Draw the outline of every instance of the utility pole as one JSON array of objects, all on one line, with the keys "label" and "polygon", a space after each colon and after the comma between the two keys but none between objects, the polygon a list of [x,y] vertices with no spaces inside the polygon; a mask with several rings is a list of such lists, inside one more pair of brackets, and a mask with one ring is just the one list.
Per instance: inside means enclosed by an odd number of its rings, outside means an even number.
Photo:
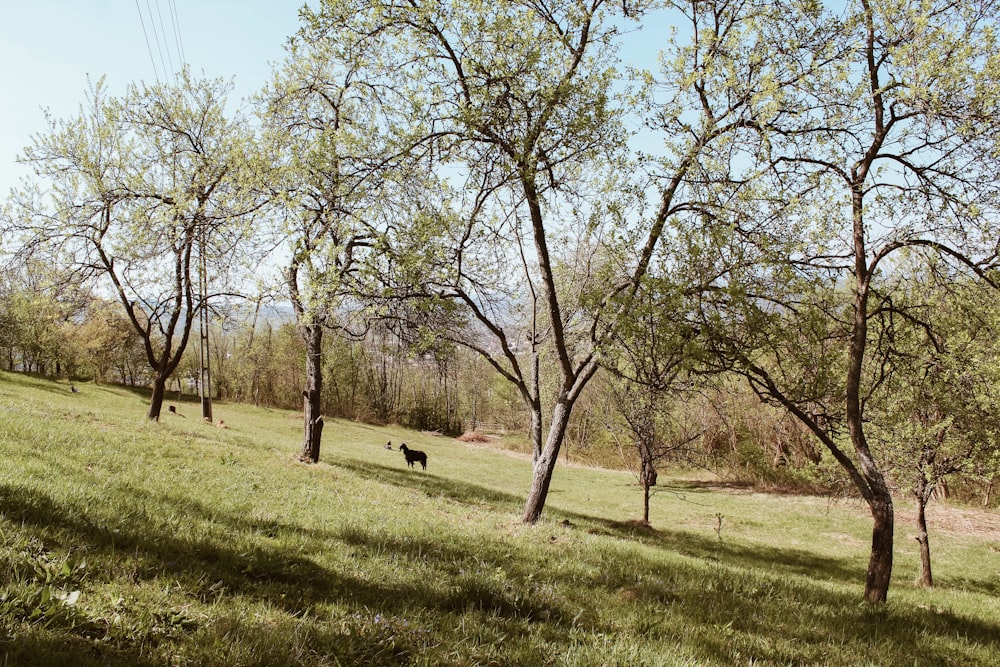
[{"label": "utility pole", "polygon": [[210,366],[209,325],[207,292],[207,286],[205,226],[202,220],[199,231],[199,279],[200,301],[199,317],[200,341],[200,378],[199,385],[203,419],[213,423],[212,406],[212,395]]}]

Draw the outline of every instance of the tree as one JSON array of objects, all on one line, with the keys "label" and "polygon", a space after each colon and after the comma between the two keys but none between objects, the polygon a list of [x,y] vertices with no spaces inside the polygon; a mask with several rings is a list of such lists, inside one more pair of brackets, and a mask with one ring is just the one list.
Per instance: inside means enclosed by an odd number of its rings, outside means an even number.
[{"label": "tree", "polygon": [[[563,13],[549,15],[515,3],[470,6],[457,3],[391,3],[325,2],[312,20],[334,44],[357,35],[377,35],[380,42],[378,73],[399,72],[411,86],[411,106],[425,109],[423,118],[409,120],[414,131],[423,131],[422,143],[439,151],[439,164],[447,165],[451,181],[472,189],[452,203],[445,197],[436,198],[437,210],[427,210],[394,234],[386,265],[395,277],[395,293],[407,291],[407,284],[427,297],[458,300],[469,309],[504,351],[493,365],[521,388],[526,401],[533,406],[532,439],[541,438],[540,399],[522,370],[509,333],[496,317],[502,305],[497,295],[483,295],[488,283],[501,289],[511,286],[498,272],[486,279],[469,270],[492,270],[503,265],[500,252],[491,260],[489,246],[481,241],[481,225],[495,223],[508,235],[502,241],[510,242],[515,216],[502,217],[495,208],[497,198],[508,196],[510,186],[526,189],[538,231],[535,247],[543,273],[551,269],[542,221],[538,189],[542,172],[560,168],[562,147],[553,142],[554,116],[569,106],[570,88],[591,40],[588,31],[593,16],[588,7],[575,22]],[[438,223],[456,232],[447,251],[427,257],[422,253],[434,251],[418,237]],[[482,351],[487,358],[495,359],[488,350],[465,337],[462,329],[453,329],[447,336]],[[566,369],[571,376],[590,377],[594,367],[587,365],[581,373],[571,368],[567,357]],[[556,43],[556,34],[566,27],[565,47]],[[551,160],[539,156],[547,148],[556,150]],[[603,103],[597,99],[596,113],[603,113]],[[560,329],[564,323],[557,317],[553,326]],[[589,87],[581,97],[593,93]]]},{"label": "tree", "polygon": [[13,370],[17,364],[24,371],[58,376],[72,375],[78,366],[79,356],[74,348],[73,327],[83,316],[88,297],[86,290],[67,281],[58,268],[29,258],[25,263],[16,261],[5,269],[4,281],[0,286],[0,345],[6,352],[8,369]]},{"label": "tree", "polygon": [[372,44],[353,35],[332,41],[317,35],[314,16],[304,11],[302,30],[288,45],[288,58],[261,96],[261,118],[266,131],[265,149],[275,158],[270,171],[273,210],[279,211],[290,256],[285,272],[285,282],[306,349],[306,375],[303,395],[304,419],[303,461],[315,462],[319,460],[323,420],[323,334],[331,328],[350,336],[352,324],[347,319],[348,308],[360,309],[358,302],[351,303],[364,257],[376,243],[388,176],[401,174],[386,129],[385,114],[396,99],[392,87],[369,76]]},{"label": "tree", "polygon": [[98,383],[117,381],[127,385],[135,376],[135,369],[140,368],[145,364],[145,355],[141,340],[122,311],[119,302],[94,297],[89,300],[82,315],[82,321],[74,324],[74,338],[81,357],[81,363]]},{"label": "tree", "polygon": [[[799,66],[809,72],[796,86],[775,89],[754,120],[765,139],[753,164],[755,193],[747,189],[741,202],[726,201],[739,242],[724,252],[726,285],[715,293],[726,306],[704,320],[738,325],[742,332],[721,347],[762,396],[781,404],[802,420],[836,458],[869,506],[873,519],[872,544],[864,595],[872,602],[885,602],[892,572],[894,517],[892,494],[868,433],[869,405],[885,380],[885,319],[897,310],[890,277],[894,263],[904,251],[933,262],[944,260],[954,274],[977,275],[991,282],[988,269],[996,259],[997,194],[995,141],[998,109],[994,3],[969,7],[949,2],[890,2],[877,5],[861,0],[839,14],[809,9],[808,32],[798,31]],[[844,373],[838,380],[808,369],[802,349],[840,359]]]},{"label": "tree", "polygon": [[13,306],[14,291],[11,284],[5,279],[0,284],[0,349],[2,349],[7,370],[13,371],[15,354],[19,338],[19,324]]},{"label": "tree", "polygon": [[[642,220],[629,219],[629,202],[635,202],[634,164],[627,159],[624,118],[636,101],[621,95],[614,54],[621,28],[648,10],[648,3],[513,1],[486,3],[409,1],[403,3],[332,0],[323,3],[312,19],[332,41],[375,35],[383,47],[374,65],[409,85],[411,106],[423,116],[408,119],[408,132],[428,149],[443,180],[455,187],[425,207],[424,219],[439,225],[433,237],[446,245],[433,252],[425,244],[397,243],[386,260],[387,272],[397,276],[397,292],[423,293],[431,304],[456,303],[464,315],[439,334],[478,353],[517,390],[529,412],[534,471],[523,514],[525,523],[539,520],[573,408],[598,367],[598,350],[609,342],[619,314],[626,312],[670,218],[688,209],[689,177],[705,147],[747,124],[740,114],[755,94],[761,68],[747,66],[748,86],[708,107],[698,97],[681,99],[691,76],[682,66],[670,71],[666,104],[657,104],[653,116],[673,118],[670,153],[654,180],[659,205]],[[698,67],[713,68],[728,57],[724,50],[698,47]],[[419,263],[421,272],[407,271]]]},{"label": "tree", "polygon": [[[638,472],[633,471],[643,489],[643,522],[649,525],[649,505],[651,490],[656,484],[658,462],[669,455],[678,455],[702,435],[702,431],[686,416],[684,406],[678,406],[677,398],[684,390],[690,388],[690,373],[697,360],[695,331],[683,323],[680,294],[669,284],[665,285],[666,294],[661,293],[648,281],[616,333],[616,346],[604,363],[613,376],[609,386],[615,416],[625,423],[639,460]],[[608,429],[618,441],[615,419],[609,419]]]},{"label": "tree", "polygon": [[168,379],[181,360],[194,320],[211,295],[198,287],[197,260],[206,259],[209,267],[223,266],[233,257],[241,233],[240,176],[237,161],[246,132],[241,119],[227,120],[224,108],[228,85],[219,80],[196,80],[183,70],[174,84],[130,85],[122,98],[109,98],[102,80],[91,88],[77,118],[50,121],[49,129],[25,149],[24,161],[33,168],[36,180],[16,195],[7,223],[19,231],[24,244],[21,252],[52,256],[56,265],[68,263],[76,281],[98,281],[111,290],[143,343],[147,361],[153,373],[153,388],[147,417],[158,420]]},{"label": "tree", "polygon": [[883,467],[913,498],[917,507],[917,527],[921,566],[920,585],[933,586],[931,558],[926,509],[934,495],[945,490],[948,477],[969,472],[996,452],[1000,436],[1000,408],[995,397],[995,388],[1000,382],[996,312],[990,293],[974,282],[935,287],[929,278],[919,274],[901,276],[892,331],[888,378],[880,390],[880,399],[870,412],[871,429],[883,446],[880,452]]}]

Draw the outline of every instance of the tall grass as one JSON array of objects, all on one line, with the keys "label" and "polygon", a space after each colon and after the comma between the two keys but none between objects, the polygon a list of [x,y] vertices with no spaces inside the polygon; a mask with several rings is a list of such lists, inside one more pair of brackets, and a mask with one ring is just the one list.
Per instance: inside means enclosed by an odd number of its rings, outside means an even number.
[{"label": "tall grass", "polygon": [[[914,588],[917,552],[900,525],[896,573],[888,605],[874,608],[860,600],[871,523],[859,503],[749,493],[674,476],[653,499],[651,531],[628,521],[641,511],[641,495],[630,474],[577,467],[558,468],[543,521],[529,528],[518,521],[531,464],[523,458],[441,437],[339,421],[327,424],[321,462],[313,467],[296,462],[302,426],[294,413],[218,403],[214,412],[229,425],[225,430],[199,420],[197,404],[178,403],[178,415],[147,423],[143,396],[119,389],[86,385],[75,395],[64,385],[0,372],[0,665],[477,665],[990,664],[1000,653],[1000,544],[996,533],[967,534],[941,528],[932,537],[941,585],[931,591]],[[407,470],[402,454],[382,447],[387,440],[423,449],[430,456],[427,472]]]}]

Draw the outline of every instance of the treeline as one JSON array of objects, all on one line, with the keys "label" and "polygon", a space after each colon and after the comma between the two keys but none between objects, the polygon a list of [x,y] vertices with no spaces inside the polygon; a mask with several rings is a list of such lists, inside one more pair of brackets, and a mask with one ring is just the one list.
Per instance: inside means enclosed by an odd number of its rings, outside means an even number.
[{"label": "treeline", "polygon": [[125,318],[118,303],[95,298],[87,290],[52,282],[53,272],[36,264],[18,267],[8,272],[0,281],[0,362],[6,370],[32,373],[59,378],[80,379],[133,386],[149,386],[150,372],[139,337]]},{"label": "treeline", "polygon": [[[509,434],[504,446],[525,449],[528,416],[518,395],[477,355],[454,345],[428,350],[408,344],[388,326],[380,325],[358,341],[336,336],[325,340],[323,354],[326,386],[321,405],[324,415],[379,424],[395,424],[452,435],[475,430],[487,435]],[[122,314],[120,304],[48,282],[24,269],[6,276],[0,296],[0,349],[5,369],[73,381],[148,387],[152,379],[140,339]],[[822,477],[800,472],[821,456],[804,431],[779,411],[762,407],[757,399],[732,382],[725,391],[699,401],[687,396],[684,404],[704,427],[704,438],[669,457],[672,464],[701,466],[734,480],[785,487],[822,488]],[[211,396],[220,400],[301,411],[305,345],[290,315],[274,310],[257,321],[245,310],[214,318],[210,333]],[[615,467],[638,464],[634,447],[615,441],[608,428],[617,418],[606,381],[595,384],[583,398],[568,430],[565,460]],[[168,386],[171,397],[199,396],[200,359],[197,350],[189,348]]]},{"label": "treeline", "polygon": [[[896,385],[879,414],[885,466],[891,472],[897,492],[922,492],[996,508],[1000,470],[1000,341],[995,328],[1000,312],[986,294],[967,289],[964,306],[950,312],[944,305],[937,315],[939,329],[950,322],[951,338],[962,341],[961,357],[934,361],[937,373],[948,363],[959,373],[964,392],[925,379],[919,386],[919,405]],[[362,338],[328,337],[323,346],[323,373],[327,380],[321,407],[324,415],[376,424],[394,424],[455,436],[472,431],[498,440],[499,445],[528,452],[526,428],[529,417],[518,395],[475,354],[453,344],[429,348],[408,342],[387,323],[374,324]],[[645,453],[654,468],[666,466],[708,470],[733,483],[785,491],[812,492],[844,497],[854,495],[849,479],[800,422],[779,406],[769,405],[729,374],[712,374],[690,379],[687,388],[652,409],[655,436]],[[47,283],[23,270],[6,277],[0,301],[0,348],[6,369],[73,381],[148,387],[152,379],[140,341],[115,302]],[[272,309],[266,318],[238,309],[214,317],[210,333],[211,396],[218,400],[300,411],[305,344],[291,315]],[[607,371],[599,375],[582,398],[567,431],[564,458],[567,462],[629,468],[642,484],[643,451],[622,407],[616,403],[620,380]],[[197,350],[189,348],[168,386],[169,396],[178,400],[199,396],[200,361]],[[929,436],[914,430],[933,413]],[[946,301],[953,307],[962,300],[953,290]]]}]

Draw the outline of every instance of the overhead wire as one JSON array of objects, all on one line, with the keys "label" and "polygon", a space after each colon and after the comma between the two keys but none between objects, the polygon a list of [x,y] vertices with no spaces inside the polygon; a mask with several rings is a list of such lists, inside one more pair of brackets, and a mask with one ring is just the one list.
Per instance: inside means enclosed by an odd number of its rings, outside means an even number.
[{"label": "overhead wire", "polygon": [[[186,64],[186,59],[175,0],[168,0],[169,26],[173,39],[170,38],[159,0],[145,0],[146,9],[144,13],[140,0],[136,0],[136,6],[147,47],[157,82],[176,83],[176,72]],[[177,68],[174,63],[175,55],[178,62]],[[154,54],[153,42],[157,43]],[[152,32],[152,41],[149,37]],[[161,69],[163,74],[161,79]]]},{"label": "overhead wire", "polygon": [[176,74],[177,70],[174,65],[169,42],[167,36],[160,5],[159,0],[154,0],[158,22],[159,22],[159,29],[163,39],[163,43],[166,53],[166,58],[170,66],[170,71],[174,78],[174,83],[176,83]]},{"label": "overhead wire", "polygon": [[184,53],[183,42],[181,38],[181,34],[178,15],[176,8],[176,4],[175,0],[169,0],[169,6],[174,33],[181,64],[182,66],[186,64],[186,54]]},{"label": "overhead wire", "polygon": [[157,27],[156,17],[153,12],[150,0],[146,0],[147,11],[149,16],[153,34],[157,47],[157,51],[159,55],[160,61],[166,73],[164,78],[169,82],[173,71],[172,63],[168,70],[167,61],[163,54],[163,46],[161,43],[160,34],[162,30],[162,18],[160,22],[159,30]]},{"label": "overhead wire", "polygon": [[154,76],[159,84],[161,81],[159,74],[155,57],[153,53],[141,8],[138,0],[136,0],[136,5],[139,16],[140,22],[144,35],[154,72]]}]

